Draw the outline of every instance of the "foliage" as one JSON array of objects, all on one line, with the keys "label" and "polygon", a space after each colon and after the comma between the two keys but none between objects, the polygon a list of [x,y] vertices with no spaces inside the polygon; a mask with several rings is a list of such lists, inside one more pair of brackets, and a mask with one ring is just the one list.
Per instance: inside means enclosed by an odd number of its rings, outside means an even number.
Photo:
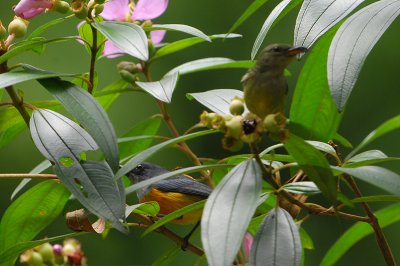
[{"label": "foliage", "polygon": [[[315,243],[303,226],[310,216],[326,215],[356,222],[332,246],[322,261],[322,265],[332,265],[363,237],[374,233],[383,258],[388,265],[395,265],[395,260],[382,229],[400,219],[394,217],[399,205],[392,205],[376,211],[368,205],[372,202],[398,202],[400,195],[400,174],[375,164],[400,160],[376,149],[360,152],[367,145],[400,127],[400,117],[396,116],[381,124],[344,157],[336,140],[346,147],[352,146],[338,131],[350,96],[369,53],[400,12],[400,0],[382,0],[362,5],[363,0],[303,0],[286,0],[279,2],[266,18],[254,42],[250,60],[238,60],[212,55],[173,66],[159,78],[153,79],[159,72],[156,67],[161,58],[179,56],[184,50],[201,43],[212,45],[217,41],[234,42],[242,36],[233,32],[248,21],[268,0],[254,0],[226,33],[212,35],[185,24],[154,24],[151,20],[161,15],[169,5],[167,0],[107,1],[74,0],[70,2],[22,0],[14,9],[17,15],[6,30],[0,21],[0,101],[5,94],[9,97],[0,103],[0,149],[12,142],[27,127],[33,142],[45,160],[28,174],[0,173],[0,178],[15,178],[23,180],[13,193],[12,198],[29,184],[29,180],[51,179],[33,185],[11,203],[0,220],[0,265],[11,265],[20,253],[30,254],[24,262],[30,265],[36,255],[39,245],[67,237],[62,234],[43,240],[34,238],[61,214],[66,204],[72,204],[76,210],[67,214],[66,219],[71,230],[107,235],[111,229],[127,235],[130,227],[146,228],[142,236],[160,233],[185,249],[205,259],[209,265],[307,265],[307,255],[303,249],[313,249]],[[280,112],[261,117],[251,113],[248,95],[240,90],[230,88],[212,89],[205,82],[203,92],[192,93],[176,90],[182,76],[213,70],[251,69],[243,78],[244,82],[261,69],[261,73],[271,71],[265,56],[272,51],[281,53],[284,46],[276,45],[260,52],[259,61],[253,61],[268,33],[300,5],[293,36],[296,56],[305,63],[296,83],[288,119]],[[73,40],[82,42],[81,52],[89,54],[88,73],[63,73],[17,62],[21,54],[30,51],[45,55],[47,46]],[[110,105],[124,94],[143,92],[156,103],[160,112],[142,121],[128,122],[130,130],[119,137],[107,112]],[[136,179],[142,163],[166,148],[173,148],[187,156],[193,166],[159,172],[138,183]],[[174,116],[168,112],[168,106],[175,104],[176,94],[184,95],[196,105],[207,108],[193,126],[184,131],[178,128]],[[201,247],[169,230],[166,226],[201,211]],[[214,144],[235,154],[222,158],[214,154],[199,157],[189,144],[193,140],[206,144],[205,138],[212,134],[221,138],[222,144]],[[118,62],[117,67],[121,78],[106,86],[99,85],[99,77],[108,74],[97,70],[98,62],[123,55],[129,56],[129,61]],[[27,102],[15,85],[34,80],[36,89],[50,93],[56,101]],[[18,42],[16,38],[25,34],[29,24],[27,20],[43,14],[44,10],[74,14],[52,20],[34,29],[30,35]],[[76,36],[48,37],[50,30],[75,17],[81,22]],[[65,259],[59,263],[55,261],[57,252],[54,244],[50,264],[85,263],[85,258],[79,247],[79,256],[63,250],[59,255]],[[181,249],[174,247],[154,261],[154,265],[171,265]],[[359,179],[390,194],[364,196],[357,185]],[[189,35],[168,43],[161,43],[166,31]],[[127,206],[126,197],[137,191],[140,203]],[[282,73],[275,73],[279,84],[289,72],[282,69]],[[359,203],[365,213],[361,215],[352,208]],[[185,175],[200,172],[199,181]],[[180,205],[177,209],[166,211],[165,203],[169,206]],[[52,174],[42,174],[51,164]],[[278,143],[266,146],[265,138]],[[163,121],[170,134],[160,129]],[[211,186],[210,192],[196,181]],[[294,56],[289,47],[284,56]],[[99,218],[94,224],[90,220],[93,216]],[[248,146],[250,153],[244,152],[243,146]],[[261,106],[265,99],[259,93]],[[308,49],[309,55],[298,54]],[[62,107],[67,113],[58,112]],[[321,194],[320,198],[311,196]]]}]

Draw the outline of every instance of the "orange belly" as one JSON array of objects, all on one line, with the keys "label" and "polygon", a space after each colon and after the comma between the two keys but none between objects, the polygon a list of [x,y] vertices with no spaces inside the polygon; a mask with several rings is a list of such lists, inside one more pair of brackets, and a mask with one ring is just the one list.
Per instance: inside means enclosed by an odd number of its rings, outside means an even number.
[{"label": "orange belly", "polygon": [[[184,194],[180,193],[170,192],[164,192],[153,188],[145,197],[140,200],[141,203],[151,201],[157,201],[160,207],[159,215],[166,215],[196,202],[204,199],[203,197]],[[177,219],[171,221],[178,224],[192,224],[196,223],[200,220],[202,213],[202,209],[187,213]]]}]

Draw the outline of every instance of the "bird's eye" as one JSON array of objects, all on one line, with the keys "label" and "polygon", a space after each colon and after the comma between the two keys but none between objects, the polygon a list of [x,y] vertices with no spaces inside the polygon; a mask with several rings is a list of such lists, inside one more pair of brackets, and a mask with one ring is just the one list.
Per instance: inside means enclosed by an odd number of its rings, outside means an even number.
[{"label": "bird's eye", "polygon": [[138,170],[142,170],[143,168],[144,167],[140,164],[136,166],[137,171]]},{"label": "bird's eye", "polygon": [[273,53],[274,52],[281,52],[281,48],[279,47],[275,47],[271,49]]}]

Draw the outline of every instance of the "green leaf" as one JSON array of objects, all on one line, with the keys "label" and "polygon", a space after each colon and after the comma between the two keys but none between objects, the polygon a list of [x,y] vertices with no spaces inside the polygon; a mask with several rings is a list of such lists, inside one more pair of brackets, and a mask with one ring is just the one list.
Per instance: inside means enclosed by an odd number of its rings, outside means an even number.
[{"label": "green leaf", "polygon": [[114,227],[122,232],[126,232],[126,228],[122,227],[121,221],[124,217],[125,205],[125,199],[124,190],[121,182],[116,182],[112,170],[104,161],[100,162],[86,161],[82,160],[82,154],[87,151],[93,151],[98,148],[96,143],[88,133],[71,120],[50,110],[41,109],[33,112],[30,123],[31,136],[35,144],[41,153],[49,160],[55,163],[55,171],[58,177],[80,202],[86,208],[94,214],[104,219],[112,221]]},{"label": "green leaf", "polygon": [[360,10],[348,18],[339,29],[333,40],[329,52],[327,73],[328,71],[328,81],[332,96],[339,111],[343,110],[355,84],[364,62],[366,58],[374,46],[393,21],[400,13],[400,2],[397,0],[384,0],[375,2]]},{"label": "green leaf", "polygon": [[261,170],[256,161],[253,159],[244,162],[238,165],[229,172],[213,191],[209,197],[205,205],[201,222],[202,234],[202,242],[209,265],[232,265],[235,258],[240,247],[244,236],[251,219],[256,209],[262,186],[262,175]]},{"label": "green leaf", "polygon": [[343,145],[344,147],[352,149],[353,147],[353,145],[351,144],[349,140],[348,140],[337,132],[336,132],[334,136],[333,135],[333,140],[338,142],[338,143]]},{"label": "green leaf", "polygon": [[289,183],[284,185],[283,188],[284,189],[288,192],[296,194],[300,194],[311,195],[322,193],[321,192],[315,184],[314,182],[307,181],[303,181],[301,182]]},{"label": "green leaf", "polygon": [[181,251],[181,247],[180,247],[176,245],[174,246],[160,257],[154,261],[151,265],[152,266],[167,266],[171,264],[173,260]]},{"label": "green leaf", "polygon": [[127,206],[125,212],[125,217],[127,218],[132,212],[135,213],[140,214],[153,216],[157,214],[159,214],[158,213],[160,209],[158,202],[152,201],[148,201],[150,202],[146,202],[134,205]]},{"label": "green leaf", "polygon": [[[91,44],[93,44],[93,32],[90,24],[86,22],[79,26],[78,31],[81,38],[87,42],[84,45],[89,55],[92,53],[91,48],[87,43]],[[100,33],[97,33],[97,45],[99,45],[103,43],[106,39],[104,35]],[[98,50],[96,56],[97,59],[101,56],[104,49],[104,44],[100,46],[98,46]],[[98,18],[100,17],[96,17],[96,19]],[[96,21],[99,22],[101,21]]]},{"label": "green leaf", "polygon": [[[164,46],[158,49],[154,55],[150,60],[150,62],[152,62],[157,59],[164,56],[177,52],[190,47],[199,43],[201,43],[207,41],[203,38],[197,37],[193,37],[181,40],[180,40],[167,44]],[[211,40],[222,38],[224,39],[229,38],[235,38],[242,37],[242,35],[233,33],[229,34],[218,34],[209,36]]]},{"label": "green leaf", "polygon": [[242,24],[260,8],[269,0],[254,0],[243,13],[235,22],[229,30],[228,33],[230,33],[234,31]]},{"label": "green leaf", "polygon": [[[344,233],[331,247],[325,255],[320,265],[325,266],[331,265],[335,265],[338,260],[354,245],[362,239],[369,235],[373,233],[373,229],[370,224],[362,222],[357,222]],[[375,213],[375,215],[379,221],[379,224],[382,229],[396,222],[400,221],[400,215],[398,215],[400,211],[400,204],[395,204],[380,210]]]},{"label": "green leaf", "polygon": [[[69,198],[70,194],[66,188],[61,184],[53,180],[47,180],[36,185],[24,193],[13,202],[6,210],[2,218],[0,226],[0,254],[4,257],[4,252],[18,244],[32,239],[51,223],[56,218],[60,215]],[[15,259],[16,254],[12,254],[8,259]]]},{"label": "green leaf", "polygon": [[294,46],[302,46],[307,48],[311,47],[314,42],[326,32],[353,11],[358,6],[365,0],[327,0],[323,1],[305,0],[304,1],[297,18],[294,36]]},{"label": "green leaf", "polygon": [[41,79],[55,77],[59,77],[63,76],[68,77],[79,76],[79,74],[75,74],[61,73],[53,72],[40,69],[30,65],[23,64],[21,69],[13,71],[0,74],[0,88],[2,88],[20,83],[25,81]]},{"label": "green leaf", "polygon": [[119,168],[119,155],[116,134],[108,115],[94,97],[86,91],[79,87],[69,82],[57,79],[46,79],[38,81],[58,100],[59,100],[66,110],[74,116],[91,135],[104,153],[106,159],[113,171],[117,171]]},{"label": "green leaf", "polygon": [[[44,160],[28,173],[34,174],[38,174],[51,167],[51,165],[50,161],[46,160]],[[10,198],[12,201],[16,195],[33,179],[30,178],[24,178],[18,185],[14,190]]]},{"label": "green leaf", "polygon": [[181,24],[153,24],[151,28],[146,28],[146,30],[152,30],[150,31],[157,30],[169,30],[182,32],[201,38],[205,40],[206,41],[211,42],[211,41],[210,37],[205,34],[201,31],[193,27],[187,25]]},{"label": "green leaf", "polygon": [[197,210],[201,209],[204,207],[206,200],[203,200],[199,201],[184,207],[165,216],[161,219],[154,223],[150,226],[142,233],[142,237],[171,221],[176,219],[187,213]]},{"label": "green leaf", "polygon": [[254,43],[251,53],[251,59],[254,59],[265,38],[268,31],[273,27],[287,14],[294,8],[303,1],[301,0],[283,0],[274,8],[265,21]]},{"label": "green leaf", "polygon": [[301,125],[305,129],[300,132],[295,133],[306,139],[316,139],[326,142],[334,137],[341,119],[341,115],[337,111],[335,104],[330,94],[326,76],[326,60],[330,43],[337,28],[335,28],[323,36],[318,42],[312,50],[300,74],[294,93],[290,111],[290,121]]},{"label": "green leaf", "polygon": [[32,241],[20,242],[12,246],[5,250],[0,252],[0,262],[5,263],[0,265],[4,266],[2,265],[8,265],[8,263],[13,263],[10,261],[15,260],[15,259],[18,255],[25,251],[33,248],[40,245],[48,242],[52,242],[61,240],[78,236],[79,235],[86,234],[86,232],[81,232],[77,233],[72,233],[43,239],[39,240]]},{"label": "green leaf", "polygon": [[400,115],[397,116],[392,118],[382,124],[377,128],[373,131],[366,137],[363,140],[346,158],[346,160],[351,157],[355,154],[360,150],[378,138],[394,130],[400,129]]},{"label": "green leaf", "polygon": [[[124,138],[133,137],[149,136],[151,137],[157,133],[160,127],[162,119],[161,115],[154,115],[146,120],[139,123],[130,129],[127,133],[123,135]],[[130,155],[135,154],[146,149],[150,146],[154,139],[139,139],[141,140],[119,143],[120,158],[124,158]]]},{"label": "green leaf", "polygon": [[0,57],[0,63],[2,63],[24,52],[29,51],[34,51],[39,49],[43,51],[45,44],[52,43],[64,42],[66,41],[75,40],[78,38],[75,36],[68,36],[70,37],[66,37],[51,39],[46,39],[41,37],[37,37],[31,40],[25,40],[21,42],[12,45],[8,51]]},{"label": "green leaf", "polygon": [[383,159],[388,158],[386,154],[379,150],[370,150],[356,155],[346,160],[346,163],[351,163],[360,162],[373,159]]},{"label": "green leaf", "polygon": [[[0,148],[3,147],[9,143],[20,133],[27,128],[26,124],[21,115],[16,108],[12,107],[0,107]],[[39,108],[46,108],[54,110],[61,108],[61,105],[55,101],[43,101],[41,102],[31,102],[31,104]],[[26,110],[30,113],[32,111],[29,109]]]},{"label": "green leaf", "polygon": [[386,195],[377,195],[373,196],[368,196],[355,198],[351,200],[352,203],[356,203],[371,202],[400,202],[400,196]]},{"label": "green leaf", "polygon": [[137,81],[134,83],[157,99],[164,102],[169,103],[171,102],[172,96],[173,93],[179,78],[179,76],[178,72],[172,73],[174,74],[164,76],[160,81],[150,82],[141,82]]},{"label": "green leaf", "polygon": [[355,168],[336,167],[332,166],[332,169],[351,175],[358,179],[362,180],[382,189],[388,192],[396,195],[400,195],[400,175],[397,174],[387,169],[381,167],[375,166],[363,166]]},{"label": "green leaf", "polygon": [[[116,178],[120,178],[121,177],[130,171],[134,168],[139,164],[162,149],[175,144],[194,138],[195,138],[217,132],[219,131],[211,130],[204,130],[175,138],[161,143],[151,147],[139,153],[128,161],[125,165],[124,164],[116,174]],[[140,182],[143,183],[145,182]]]},{"label": "green leaf", "polygon": [[123,22],[107,21],[102,22],[96,22],[91,25],[101,32],[110,41],[118,48],[124,53],[128,54],[143,61],[147,61],[149,57],[148,46],[148,40],[146,35],[144,31],[141,27],[137,25],[132,23]]},{"label": "green leaf", "polygon": [[314,245],[313,241],[311,237],[303,227],[300,227],[299,232],[300,233],[301,245],[303,248],[304,249],[312,250],[314,249]]},{"label": "green leaf", "polygon": [[67,20],[68,19],[75,17],[73,14],[65,17],[55,19],[43,24],[38,27],[25,39],[30,40],[31,40],[35,38],[40,37],[40,35],[46,31],[50,28],[63,22]]},{"label": "green leaf", "polygon": [[333,175],[328,162],[324,156],[324,155],[302,139],[292,134],[290,134],[284,142],[284,146],[287,151],[293,156],[300,167],[306,174],[318,187],[321,191],[329,200],[334,201],[337,195],[337,179]]},{"label": "green leaf", "polygon": [[188,62],[174,68],[164,75],[165,76],[171,75],[177,73],[181,75],[212,69],[220,69],[233,67],[229,63],[237,63],[233,60],[228,58],[214,57],[216,58],[208,58],[200,59]]},{"label": "green leaf", "polygon": [[159,175],[140,182],[126,188],[126,194],[128,195],[137,190],[141,189],[159,181],[175,176],[183,174],[188,174],[194,172],[198,172],[204,170],[210,169],[223,168],[232,167],[232,165],[228,164],[217,164],[213,165],[205,165],[189,167],[180,169],[173,171],[168,172],[164,174]]},{"label": "green leaf", "polygon": [[253,266],[262,265],[301,265],[302,249],[299,230],[290,214],[284,209],[277,207],[269,212],[260,227],[254,239],[249,260],[250,260],[249,265]]},{"label": "green leaf", "polygon": [[400,158],[396,157],[387,157],[387,155],[382,152],[378,150],[369,150],[356,155],[347,160],[343,165],[344,167],[348,167],[352,168],[369,165],[385,162],[392,161],[400,160]]},{"label": "green leaf", "polygon": [[115,100],[120,96],[121,92],[126,92],[131,85],[125,81],[121,79],[115,81],[104,88],[100,91],[96,91],[94,94],[95,97],[105,110],[109,110],[108,109]]},{"label": "green leaf", "polygon": [[[326,143],[317,141],[307,140],[305,141],[316,149],[331,155],[335,157],[337,156],[335,149],[330,145]],[[284,145],[283,143],[279,143],[268,147],[259,154],[262,156],[263,156],[269,153],[274,150],[285,146]]]},{"label": "green leaf", "polygon": [[[239,90],[231,89],[214,89],[216,90],[211,90],[203,92],[197,93],[189,93],[185,96],[190,100],[194,99],[212,111],[216,113],[221,114],[231,115],[229,110],[232,99],[236,97],[243,98],[243,91]],[[244,113],[248,112],[247,107]]]}]

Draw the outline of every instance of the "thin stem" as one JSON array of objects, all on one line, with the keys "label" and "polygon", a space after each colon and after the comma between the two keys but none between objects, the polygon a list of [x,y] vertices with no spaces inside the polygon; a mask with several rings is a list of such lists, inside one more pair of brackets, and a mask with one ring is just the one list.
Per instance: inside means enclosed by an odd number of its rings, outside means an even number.
[{"label": "thin stem", "polygon": [[[381,252],[387,265],[396,265],[391,249],[385,237],[382,229],[379,224],[378,220],[367,203],[363,202],[361,204],[369,218],[369,222],[374,230],[376,239]],[[344,174],[344,177],[346,181],[350,184],[350,186],[357,197],[361,197],[363,196],[357,185],[355,181],[350,175]]]},{"label": "thin stem", "polygon": [[325,215],[332,216],[337,215],[343,218],[353,220],[365,222],[370,222],[370,218],[366,217],[358,216],[356,215],[338,211],[333,208],[328,209],[316,204],[304,203],[298,200],[285,190],[281,189],[279,185],[273,177],[269,169],[266,168],[261,159],[258,152],[258,148],[255,143],[251,143],[250,146],[253,156],[260,167],[263,173],[263,178],[277,190],[276,193],[281,196],[286,198],[289,202],[298,206],[306,210],[311,214],[316,215]]},{"label": "thin stem", "polygon": [[[180,134],[167,110],[165,103],[157,99],[156,101],[165,122],[171,133],[174,137],[178,137],[181,135]],[[186,143],[187,142],[180,142],[178,144],[180,148],[188,157],[195,165],[202,165],[201,162],[197,156],[190,148]],[[148,66],[144,61],[140,64],[142,65],[143,73],[145,76],[147,81],[150,82],[152,81],[151,75],[149,71]],[[213,186],[212,181],[208,172],[209,171],[202,171],[201,173],[207,183],[211,186]]]},{"label": "thin stem", "polygon": [[[19,97],[15,90],[13,86],[7,86],[5,88],[11,99],[15,107],[19,112],[23,118],[28,127],[29,127],[30,116],[26,109],[24,107],[23,99]],[[0,74],[8,72],[8,70],[7,61],[6,61],[0,64]],[[0,57],[3,53],[5,52],[0,52]]]},{"label": "thin stem", "polygon": [[58,179],[57,175],[51,174],[39,174],[21,173],[14,173],[12,174],[0,174],[0,179],[21,179],[25,178],[40,179]]},{"label": "thin stem", "polygon": [[[154,230],[156,232],[161,234],[165,236],[177,244],[181,246],[185,245],[186,250],[190,251],[195,254],[199,256],[203,256],[204,255],[204,251],[198,247],[192,244],[185,241],[185,239],[179,236],[165,227],[163,226],[162,226]],[[153,224],[153,223],[150,218],[147,217],[143,215],[135,214],[133,215],[138,218],[144,222],[145,224],[149,225]]]},{"label": "thin stem", "polygon": [[89,80],[88,91],[91,95],[93,93],[94,85],[95,66],[98,49],[97,43],[98,37],[97,29],[95,29],[90,23],[90,26],[92,31],[92,35],[91,54],[90,66],[89,75]]}]

